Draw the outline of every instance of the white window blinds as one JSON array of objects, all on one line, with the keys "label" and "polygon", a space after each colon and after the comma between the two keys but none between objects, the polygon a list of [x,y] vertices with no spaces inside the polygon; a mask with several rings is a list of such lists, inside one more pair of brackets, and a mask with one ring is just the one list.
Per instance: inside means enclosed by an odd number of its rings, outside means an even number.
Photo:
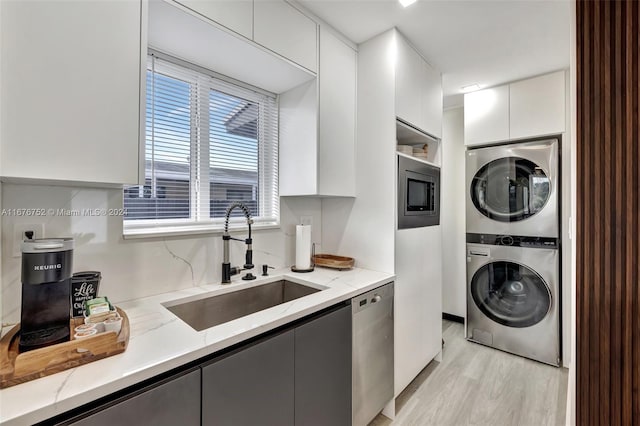
[{"label": "white window blinds", "polygon": [[145,171],[145,185],[126,187],[124,191],[125,223],[125,234],[168,232],[173,231],[219,229],[222,225],[227,205],[240,200],[249,208],[256,224],[277,224],[279,220],[277,129],[277,99],[274,95],[254,90],[247,86],[179,61],[154,54],[149,57],[147,73]]}]

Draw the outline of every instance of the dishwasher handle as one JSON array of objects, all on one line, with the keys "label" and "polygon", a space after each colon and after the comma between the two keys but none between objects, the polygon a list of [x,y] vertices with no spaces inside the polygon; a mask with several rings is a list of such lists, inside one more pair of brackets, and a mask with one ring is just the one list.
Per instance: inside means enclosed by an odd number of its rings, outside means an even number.
[{"label": "dishwasher handle", "polygon": [[352,300],[352,311],[354,314],[361,311],[381,305],[383,301],[393,299],[393,283],[389,283],[380,287],[358,296],[354,297]]}]

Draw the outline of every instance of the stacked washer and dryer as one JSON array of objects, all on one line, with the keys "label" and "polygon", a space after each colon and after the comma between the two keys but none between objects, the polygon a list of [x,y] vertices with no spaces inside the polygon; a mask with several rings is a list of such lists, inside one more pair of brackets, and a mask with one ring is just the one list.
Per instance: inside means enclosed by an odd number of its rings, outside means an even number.
[{"label": "stacked washer and dryer", "polygon": [[466,179],[467,189],[466,212],[467,252],[467,312],[466,335],[468,340],[556,366],[560,365],[560,294],[559,193],[559,139],[548,139],[506,145],[469,149],[466,154]]}]

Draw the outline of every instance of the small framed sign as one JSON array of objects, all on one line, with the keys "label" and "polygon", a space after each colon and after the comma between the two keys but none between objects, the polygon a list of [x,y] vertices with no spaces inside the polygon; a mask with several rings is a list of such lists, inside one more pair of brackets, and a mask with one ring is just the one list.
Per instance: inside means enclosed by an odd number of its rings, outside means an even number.
[{"label": "small framed sign", "polygon": [[101,277],[101,273],[96,271],[86,271],[84,272],[73,273],[71,281],[71,294],[72,316],[75,317],[79,317],[84,315],[84,301],[97,297]]}]

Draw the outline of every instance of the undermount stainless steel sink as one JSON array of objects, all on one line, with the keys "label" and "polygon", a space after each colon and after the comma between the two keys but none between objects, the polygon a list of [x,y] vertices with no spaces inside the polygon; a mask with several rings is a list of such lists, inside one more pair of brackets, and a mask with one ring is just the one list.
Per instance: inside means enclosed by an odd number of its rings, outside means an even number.
[{"label": "undermount stainless steel sink", "polygon": [[169,310],[194,329],[200,331],[241,317],[275,306],[315,293],[322,290],[285,280],[278,281],[249,288],[182,303],[175,304],[171,302],[163,305]]}]

